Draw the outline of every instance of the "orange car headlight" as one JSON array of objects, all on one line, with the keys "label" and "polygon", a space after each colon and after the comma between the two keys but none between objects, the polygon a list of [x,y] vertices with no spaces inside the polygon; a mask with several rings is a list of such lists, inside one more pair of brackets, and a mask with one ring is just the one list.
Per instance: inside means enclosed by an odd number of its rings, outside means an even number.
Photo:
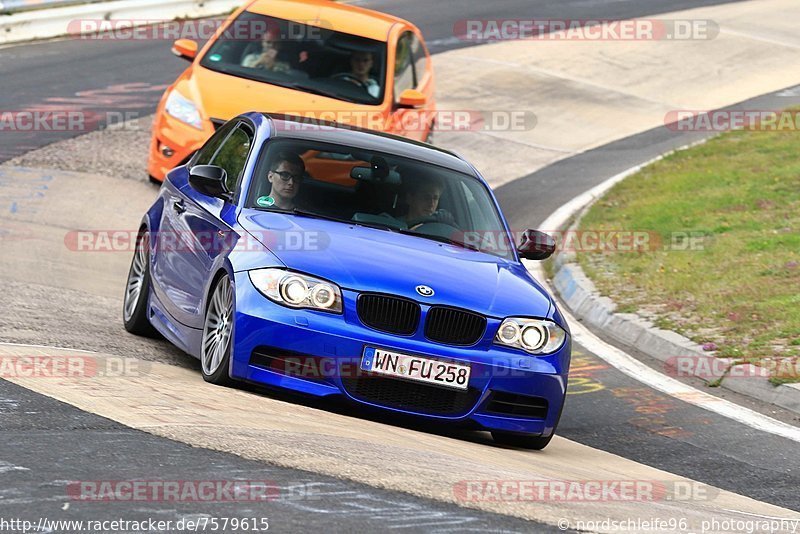
[{"label": "orange car headlight", "polygon": [[172,91],[168,97],[165,106],[166,113],[184,123],[201,130],[203,129],[202,120],[195,104],[190,100],[182,96],[176,91]]}]

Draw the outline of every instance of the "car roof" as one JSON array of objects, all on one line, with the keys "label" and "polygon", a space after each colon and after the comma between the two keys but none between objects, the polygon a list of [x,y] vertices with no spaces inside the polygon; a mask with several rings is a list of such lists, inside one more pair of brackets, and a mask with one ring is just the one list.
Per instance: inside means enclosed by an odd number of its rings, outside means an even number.
[{"label": "car roof", "polygon": [[255,0],[245,10],[260,14],[331,29],[341,32],[386,42],[391,27],[397,23],[410,24],[403,19],[386,14],[350,5],[326,0]]},{"label": "car roof", "polygon": [[262,114],[276,126],[271,129],[273,137],[291,139],[310,140],[387,153],[428,163],[451,169],[483,180],[471,165],[456,154],[441,148],[395,135],[362,128],[309,118],[267,113]]}]

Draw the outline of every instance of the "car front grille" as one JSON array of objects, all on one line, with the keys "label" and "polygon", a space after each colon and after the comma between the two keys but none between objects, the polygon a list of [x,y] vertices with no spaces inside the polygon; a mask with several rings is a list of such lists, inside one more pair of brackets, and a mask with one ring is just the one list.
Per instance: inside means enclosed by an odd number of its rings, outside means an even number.
[{"label": "car front grille", "polygon": [[413,301],[379,294],[361,294],[357,302],[357,311],[360,319],[365,325],[381,331],[403,335],[409,335],[415,332],[419,323],[420,315],[420,306]]},{"label": "car front grille", "polygon": [[345,388],[350,395],[359,400],[391,408],[432,415],[451,416],[465,415],[474,407],[480,396],[480,391],[474,388],[470,388],[465,391],[445,388],[398,379],[384,377],[371,373],[363,372],[359,377],[343,377],[342,381]]},{"label": "car front grille", "polygon": [[425,330],[425,336],[430,340],[453,345],[472,345],[478,342],[484,334],[487,322],[485,317],[474,313],[454,308],[435,306],[430,309],[427,315]]}]

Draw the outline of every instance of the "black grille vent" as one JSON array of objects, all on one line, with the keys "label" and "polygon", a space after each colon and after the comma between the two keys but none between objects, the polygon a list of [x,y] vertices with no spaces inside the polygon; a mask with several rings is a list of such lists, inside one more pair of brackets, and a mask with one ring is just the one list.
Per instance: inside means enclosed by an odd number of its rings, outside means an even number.
[{"label": "black grille vent", "polygon": [[472,345],[478,342],[484,334],[487,322],[484,316],[453,308],[441,307],[432,307],[427,314],[425,330],[425,336],[431,340],[443,343],[457,345]]},{"label": "black grille vent", "polygon": [[500,392],[493,392],[492,396],[485,410],[487,412],[520,417],[540,419],[546,419],[548,408],[548,401],[544,398]]},{"label": "black grille vent", "polygon": [[343,377],[342,382],[347,391],[356,399],[387,407],[432,415],[457,416],[466,414],[472,409],[479,399],[480,391],[474,388],[470,388],[465,391],[420,384],[404,380],[384,377],[370,373],[365,373],[359,377]]},{"label": "black grille vent", "polygon": [[357,309],[360,320],[366,325],[378,330],[403,335],[409,335],[415,332],[419,323],[420,315],[420,306],[412,301],[388,296],[372,294],[363,294],[358,298]]}]

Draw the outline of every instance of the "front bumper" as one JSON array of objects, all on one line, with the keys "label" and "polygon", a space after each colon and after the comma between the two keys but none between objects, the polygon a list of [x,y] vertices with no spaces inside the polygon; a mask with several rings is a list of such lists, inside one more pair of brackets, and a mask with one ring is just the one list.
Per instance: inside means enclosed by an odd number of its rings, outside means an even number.
[{"label": "front bumper", "polygon": [[[476,345],[469,347],[450,346],[426,340],[422,326],[410,337],[379,332],[363,325],[356,312],[356,292],[343,290],[344,315],[307,310],[295,310],[275,304],[260,294],[252,284],[246,271],[235,275],[236,311],[231,377],[317,396],[343,395],[358,404],[409,415],[466,425],[490,430],[525,433],[549,436],[557,423],[564,400],[570,356],[570,339],[555,353],[545,357],[534,357],[523,352],[494,345],[491,341],[501,321],[489,318],[485,335]],[[470,364],[471,375],[467,392],[368,374],[358,369],[365,346]],[[539,410],[527,410],[525,417],[507,412],[509,404],[499,401],[518,397],[539,405]],[[427,306],[423,305],[422,325]]]}]

